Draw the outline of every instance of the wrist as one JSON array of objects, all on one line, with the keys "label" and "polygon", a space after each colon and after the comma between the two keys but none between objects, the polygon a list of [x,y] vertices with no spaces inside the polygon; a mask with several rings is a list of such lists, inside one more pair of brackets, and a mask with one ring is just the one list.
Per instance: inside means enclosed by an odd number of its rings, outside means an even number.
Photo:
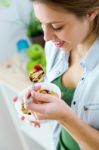
[{"label": "wrist", "polygon": [[65,104],[64,109],[62,107],[62,115],[59,121],[60,124],[65,125],[63,124],[67,125],[65,124],[69,125],[72,125],[76,118],[75,114],[69,106]]}]

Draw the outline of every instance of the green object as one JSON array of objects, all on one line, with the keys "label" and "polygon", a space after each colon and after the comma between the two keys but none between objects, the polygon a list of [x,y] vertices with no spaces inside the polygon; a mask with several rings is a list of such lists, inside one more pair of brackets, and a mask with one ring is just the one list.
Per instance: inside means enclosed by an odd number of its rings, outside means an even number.
[{"label": "green object", "polygon": [[31,71],[36,64],[38,64],[38,61],[35,61],[29,60],[26,65],[27,72],[31,72]]},{"label": "green object", "polygon": [[30,19],[28,20],[30,20],[27,27],[27,33],[26,33],[29,38],[35,37],[36,36],[44,34],[43,33],[40,22],[39,22],[35,16],[34,17],[32,11],[30,14]]},{"label": "green object", "polygon": [[5,7],[9,7],[11,4],[11,0],[0,0],[0,7],[3,7],[1,6]]},{"label": "green object", "polygon": [[38,60],[38,64],[40,64],[43,68],[45,73],[46,71],[46,61],[44,56],[43,58],[42,58]]},{"label": "green object", "polygon": [[26,65],[27,72],[30,72],[36,64],[38,64],[42,66],[45,72],[46,70],[46,61],[43,47],[39,44],[33,44],[27,49],[27,53],[28,61]]},{"label": "green object", "polygon": [[42,46],[38,44],[34,44],[30,46],[27,51],[27,55],[30,59],[34,59],[35,60],[39,58],[41,58],[44,53],[44,50]]},{"label": "green object", "polygon": [[26,65],[27,72],[31,72],[31,71],[34,67],[37,63],[38,64],[42,66],[45,72],[46,70],[46,63],[43,59],[44,62],[42,64],[42,60],[39,59],[34,61],[33,60],[29,60]]},{"label": "green object", "polygon": [[[79,145],[77,143],[70,134],[67,130],[62,127],[61,126],[61,131],[59,141],[57,148],[57,150],[80,150]],[[73,87],[72,89],[66,88],[62,85],[62,76],[59,77],[52,82],[57,85],[61,90],[62,94],[62,98],[70,107],[71,105],[71,104],[73,96],[75,90]]]}]

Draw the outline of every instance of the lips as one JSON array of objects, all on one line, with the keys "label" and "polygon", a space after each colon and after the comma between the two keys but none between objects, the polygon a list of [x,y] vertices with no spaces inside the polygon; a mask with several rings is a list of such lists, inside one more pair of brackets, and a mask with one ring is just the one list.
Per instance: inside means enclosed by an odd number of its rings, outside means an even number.
[{"label": "lips", "polygon": [[59,42],[54,42],[55,46],[58,47],[62,47],[63,46],[65,42],[63,41]]}]

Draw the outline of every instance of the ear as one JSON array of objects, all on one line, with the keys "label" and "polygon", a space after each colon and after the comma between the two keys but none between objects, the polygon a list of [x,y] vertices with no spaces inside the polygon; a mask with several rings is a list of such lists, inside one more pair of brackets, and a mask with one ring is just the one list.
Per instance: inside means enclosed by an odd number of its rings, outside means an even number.
[{"label": "ear", "polygon": [[98,14],[99,14],[99,10],[92,10],[94,11],[90,11],[87,15],[87,17],[89,21],[93,21]]}]

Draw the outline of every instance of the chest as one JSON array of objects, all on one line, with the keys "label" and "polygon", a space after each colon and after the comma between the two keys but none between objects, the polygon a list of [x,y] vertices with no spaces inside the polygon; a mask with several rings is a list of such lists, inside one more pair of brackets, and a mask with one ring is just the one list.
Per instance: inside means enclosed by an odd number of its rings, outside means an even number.
[{"label": "chest", "polygon": [[62,78],[62,82],[65,87],[71,88],[75,88],[80,80],[82,72],[83,72],[83,70],[79,63],[74,63],[76,64],[71,65],[68,69],[63,75]]}]

